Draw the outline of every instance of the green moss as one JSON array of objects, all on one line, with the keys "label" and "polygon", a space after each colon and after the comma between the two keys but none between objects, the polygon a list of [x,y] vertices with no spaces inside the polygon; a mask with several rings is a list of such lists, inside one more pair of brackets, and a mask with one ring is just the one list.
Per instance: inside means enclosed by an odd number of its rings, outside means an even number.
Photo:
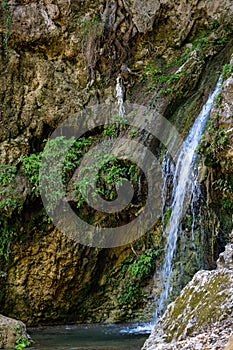
[{"label": "green moss", "polygon": [[182,335],[190,320],[195,320],[193,327],[190,327],[189,332],[192,332],[194,329],[197,330],[206,325],[216,321],[223,315],[223,311],[220,305],[223,305],[228,296],[224,288],[230,281],[229,275],[222,272],[211,277],[206,284],[202,286],[198,286],[198,283],[187,286],[180,296],[176,300],[169,312],[165,328],[166,333],[168,334],[167,341],[171,341],[174,336],[177,338]]}]

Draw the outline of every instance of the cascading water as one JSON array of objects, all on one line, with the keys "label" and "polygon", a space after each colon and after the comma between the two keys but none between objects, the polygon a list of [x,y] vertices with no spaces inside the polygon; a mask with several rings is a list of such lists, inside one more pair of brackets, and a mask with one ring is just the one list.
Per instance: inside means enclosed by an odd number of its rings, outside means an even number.
[{"label": "cascading water", "polygon": [[[197,172],[193,171],[196,158],[196,154],[195,151],[199,143],[216,96],[217,95],[221,85],[221,76],[215,88],[210,95],[207,101],[199,115],[195,121],[187,137],[183,143],[175,159],[175,167],[173,179],[173,187],[171,205],[171,215],[168,224],[165,229],[165,234],[167,238],[167,241],[165,249],[165,257],[162,267],[161,280],[163,288],[157,303],[157,306],[154,317],[155,324],[164,310],[165,304],[169,296],[173,267],[173,260],[176,249],[177,241],[181,222],[186,204],[190,203],[190,198],[192,197],[191,209],[198,193],[197,178]],[[192,231],[194,228],[192,225]]]},{"label": "cascading water", "polygon": [[119,111],[120,118],[121,116],[122,118],[125,114],[124,101],[124,93],[121,82],[122,79],[121,76],[119,76],[117,77],[116,90],[116,95]]}]

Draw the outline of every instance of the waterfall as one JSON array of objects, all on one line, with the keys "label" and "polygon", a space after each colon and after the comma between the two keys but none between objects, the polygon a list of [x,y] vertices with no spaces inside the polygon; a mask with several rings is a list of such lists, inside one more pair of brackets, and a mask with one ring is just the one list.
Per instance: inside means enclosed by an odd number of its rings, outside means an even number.
[{"label": "waterfall", "polygon": [[[164,310],[165,304],[169,296],[171,279],[173,268],[173,260],[178,238],[180,226],[186,204],[190,202],[190,197],[192,197],[191,206],[192,216],[193,214],[193,207],[197,194],[198,196],[197,176],[197,172],[194,171],[194,166],[196,158],[195,150],[199,144],[202,135],[216,96],[218,94],[221,84],[221,76],[218,82],[201,111],[199,115],[196,119],[186,138],[176,156],[174,160],[175,168],[173,171],[173,187],[171,201],[171,215],[168,224],[165,229],[164,235],[166,236],[167,240],[165,248],[165,257],[162,266],[161,278],[162,286],[162,291],[157,302],[157,307],[155,312],[154,321],[156,322]],[[192,236],[194,228],[194,223],[193,222],[192,229]],[[166,163],[165,170],[168,163]]]},{"label": "waterfall", "polygon": [[125,115],[124,100],[124,93],[121,81],[122,81],[122,79],[120,75],[117,77],[116,90],[116,96],[119,109],[119,116],[122,117]]}]

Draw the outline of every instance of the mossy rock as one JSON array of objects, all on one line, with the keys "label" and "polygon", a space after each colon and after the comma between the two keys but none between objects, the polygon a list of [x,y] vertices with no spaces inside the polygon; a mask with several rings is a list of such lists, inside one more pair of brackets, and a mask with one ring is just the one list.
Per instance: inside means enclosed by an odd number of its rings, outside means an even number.
[{"label": "mossy rock", "polygon": [[[178,298],[172,303],[168,307],[162,318],[158,322],[154,328],[149,338],[144,345],[143,350],[150,350],[157,349],[158,344],[167,343],[182,340],[199,332],[205,327],[218,321],[222,321],[233,317],[233,270],[224,265],[219,265],[217,270],[209,271],[201,271],[197,272],[192,280],[182,291]],[[229,249],[225,252],[228,253],[232,245],[227,245]]]}]

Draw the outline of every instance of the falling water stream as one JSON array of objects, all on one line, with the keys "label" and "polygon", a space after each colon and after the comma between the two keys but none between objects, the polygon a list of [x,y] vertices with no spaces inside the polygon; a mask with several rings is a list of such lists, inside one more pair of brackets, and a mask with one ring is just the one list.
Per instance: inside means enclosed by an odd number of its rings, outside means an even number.
[{"label": "falling water stream", "polygon": [[158,301],[154,318],[156,322],[164,310],[165,303],[168,299],[173,268],[173,260],[178,237],[180,224],[183,217],[184,211],[190,203],[190,198],[196,198],[195,196],[198,191],[197,182],[197,172],[194,171],[194,167],[196,158],[196,149],[199,144],[208,118],[214,103],[215,98],[219,91],[221,84],[221,77],[220,77],[216,86],[209,96],[199,115],[196,119],[186,138],[176,156],[175,163],[174,175],[171,210],[171,216],[168,224],[165,230],[165,234],[167,238],[167,241],[165,249],[165,256],[162,268],[161,281],[162,281],[163,289]]},{"label": "falling water stream", "polygon": [[124,100],[124,94],[121,82],[122,79],[120,75],[117,77],[116,90],[116,98],[117,100],[119,113],[120,117],[123,117],[125,115]]}]

